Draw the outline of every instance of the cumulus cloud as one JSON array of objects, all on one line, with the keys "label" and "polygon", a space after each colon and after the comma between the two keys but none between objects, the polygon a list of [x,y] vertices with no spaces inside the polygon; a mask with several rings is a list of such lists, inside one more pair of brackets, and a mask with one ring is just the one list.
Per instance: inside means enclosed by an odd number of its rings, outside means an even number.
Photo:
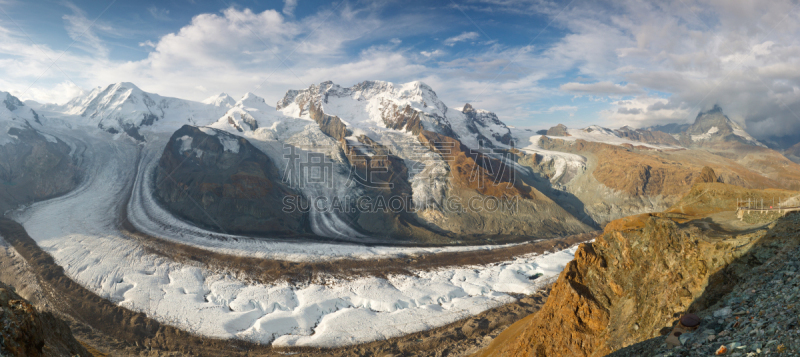
[{"label": "cumulus cloud", "polygon": [[[62,53],[42,45],[34,46],[20,33],[0,26],[0,88],[21,94],[41,75],[23,98],[55,98],[44,90],[72,80],[85,88],[121,81],[132,81],[150,92],[202,100],[205,91],[239,93],[253,91],[275,102],[290,88],[297,89],[329,79],[346,86],[371,78],[398,82],[421,80],[431,85],[445,102],[455,107],[468,101],[480,108],[496,111],[506,121],[529,126],[543,116],[563,112],[576,115],[575,121],[637,126],[692,121],[699,111],[718,103],[732,119],[748,124],[748,131],[760,138],[800,131],[800,77],[800,8],[790,0],[764,2],[746,1],[685,0],[677,2],[642,2],[633,0],[568,3],[545,0],[476,0],[460,6],[464,11],[485,11],[487,16],[500,12],[546,17],[548,39],[525,46],[504,44],[502,40],[487,46],[476,46],[467,53],[445,51],[459,43],[480,41],[480,33],[444,26],[439,12],[400,13],[383,11],[382,4],[344,3],[340,6],[321,8],[317,13],[295,19],[296,0],[287,0],[277,9],[258,12],[232,7],[216,13],[199,14],[174,33],[142,41],[139,48],[149,53],[145,59],[126,61],[109,59],[107,39],[115,28],[101,21],[92,26],[85,13],[70,3],[63,24],[76,43],[50,70],[48,66]],[[443,40],[443,49],[418,48],[415,41],[403,41],[414,36],[438,36],[445,32],[458,35]],[[599,108],[587,117],[583,105]]]},{"label": "cumulus cloud", "polygon": [[456,43],[474,40],[480,37],[480,35],[476,32],[464,32],[461,34],[453,37],[447,38],[444,42],[445,45],[450,46],[454,46]]}]

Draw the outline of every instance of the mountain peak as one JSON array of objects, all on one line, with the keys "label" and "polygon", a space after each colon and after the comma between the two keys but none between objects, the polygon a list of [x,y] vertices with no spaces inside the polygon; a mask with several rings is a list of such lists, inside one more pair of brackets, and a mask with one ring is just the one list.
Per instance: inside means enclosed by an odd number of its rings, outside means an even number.
[{"label": "mountain peak", "polygon": [[711,114],[717,113],[721,113],[723,112],[721,107],[717,104],[713,104],[715,105],[710,109],[704,112],[700,112],[698,115],[698,116]]},{"label": "mountain peak", "polygon": [[464,113],[474,112],[475,110],[470,103],[466,103],[462,108],[461,111]]},{"label": "mountain peak", "polygon": [[116,82],[118,83],[111,84],[107,86],[107,89],[114,91],[130,90],[133,92],[144,92],[139,87],[134,84],[130,82]]},{"label": "mountain peak", "polygon": [[741,126],[733,121],[725,114],[720,106],[715,104],[710,110],[699,112],[693,125],[688,129],[691,133],[696,134],[698,130],[707,131],[712,127],[716,126],[719,130],[728,131],[725,129],[733,130],[742,128]]},{"label": "mountain peak", "polygon": [[219,107],[230,107],[235,106],[236,102],[229,94],[222,92],[217,95],[214,95],[203,100],[202,103],[213,105]]},{"label": "mountain peak", "polygon": [[727,115],[724,114],[722,108],[715,104],[710,110],[699,113],[694,123],[686,131],[693,142],[713,140],[732,141],[737,141],[756,146],[764,146],[745,131],[744,127],[730,119]]},{"label": "mountain peak", "polygon": [[239,102],[244,104],[251,103],[266,103],[264,98],[260,97],[255,94],[251,92],[246,92],[242,97]]}]

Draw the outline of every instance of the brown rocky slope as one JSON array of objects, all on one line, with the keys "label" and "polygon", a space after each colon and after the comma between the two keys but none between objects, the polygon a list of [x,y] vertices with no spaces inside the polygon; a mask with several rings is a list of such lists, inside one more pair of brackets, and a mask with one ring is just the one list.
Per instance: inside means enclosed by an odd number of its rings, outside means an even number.
[{"label": "brown rocky slope", "polygon": [[27,357],[50,356],[82,356],[86,357],[91,355],[73,336],[67,324],[59,319],[49,312],[40,312],[29,303],[14,292],[12,288],[0,282],[0,355],[4,356]]},{"label": "brown rocky slope", "polygon": [[514,324],[479,355],[486,356],[602,356],[638,342],[658,336],[660,330],[671,325],[677,315],[701,310],[713,304],[749,271],[749,267],[762,264],[771,256],[770,251],[775,249],[775,240],[770,234],[775,225],[747,225],[738,221],[731,212],[739,196],[786,195],[790,192],[773,190],[759,191],[717,183],[701,183],[693,187],[685,199],[699,201],[691,215],[680,213],[680,208],[664,213],[633,216],[611,222],[594,242],[582,245],[556,282],[549,298],[542,310]]}]

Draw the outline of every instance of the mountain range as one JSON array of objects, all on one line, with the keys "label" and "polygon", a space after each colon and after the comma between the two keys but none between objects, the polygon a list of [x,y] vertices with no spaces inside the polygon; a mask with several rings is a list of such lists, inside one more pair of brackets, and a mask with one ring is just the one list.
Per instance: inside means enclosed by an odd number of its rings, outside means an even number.
[{"label": "mountain range", "polygon": [[[25,104],[5,93],[4,123],[8,128],[42,126],[41,117],[52,118],[50,126],[94,127],[112,137],[127,136],[142,144],[168,134],[158,171],[154,196],[176,216],[208,229],[259,236],[298,237],[404,243],[454,244],[513,241],[585,232],[626,215],[664,209],[679,199],[704,166],[713,167],[721,181],[756,188],[793,188],[800,176],[800,167],[756,140],[717,107],[698,115],[693,125],[640,129],[625,127],[615,130],[594,126],[576,130],[562,125],[540,132],[506,126],[494,113],[466,104],[458,108],[447,107],[429,85],[419,82],[400,84],[368,80],[348,88],[329,82],[289,91],[274,107],[251,92],[236,100],[223,92],[200,102],[160,96],[123,82],[97,88],[62,105]],[[354,206],[357,197],[367,197],[371,203],[386,205],[392,199],[406,204],[400,209],[321,209],[307,206],[322,197]],[[471,202],[492,202],[514,198],[514,213],[461,208]],[[309,182],[307,171],[313,162],[325,177],[319,182]],[[295,198],[293,212],[278,210],[286,194]],[[296,163],[286,160],[294,152]],[[13,137],[6,128],[7,142]]]},{"label": "mountain range", "polygon": [[[376,341],[392,337],[417,339],[413,333],[467,320],[452,342],[460,344],[485,326],[499,329],[497,314],[512,322],[522,317],[509,303],[541,289],[562,272],[539,316],[520,320],[524,328],[509,328],[487,352],[549,349],[551,355],[605,353],[653,336],[676,311],[683,311],[730,257],[718,241],[735,228],[754,240],[752,225],[739,222],[732,210],[741,198],[781,202],[800,190],[799,146],[777,151],[759,141],[717,107],[699,113],[692,124],[658,128],[554,127],[540,132],[506,125],[498,115],[466,103],[450,108],[428,84],[366,81],[347,88],[328,82],[288,91],[274,106],[251,92],[237,98],[221,93],[199,102],[150,94],[129,83],[116,83],[81,95],[63,105],[22,102],[8,93],[0,92],[0,230],[5,242],[1,265],[15,267],[14,280],[37,282],[52,296],[66,295],[61,311],[88,321],[79,331],[106,330],[140,349],[228,352],[233,342],[246,354],[260,348],[335,347],[375,341],[408,352],[402,343]],[[660,308],[647,300],[672,301],[668,308]],[[541,344],[529,336],[547,335],[560,330]],[[571,345],[579,335],[591,344]],[[619,309],[638,313],[605,313]],[[652,292],[670,297],[651,299]],[[643,327],[630,334],[634,322]],[[695,277],[701,265],[709,269]]]},{"label": "mountain range", "polygon": [[[200,102],[160,96],[124,82],[97,88],[62,105],[24,104],[6,92],[3,116],[5,143],[18,143],[11,131],[25,128],[39,134],[36,127],[93,128],[118,141],[122,134],[144,145],[163,145],[163,153],[154,174],[158,183],[152,195],[175,216],[211,230],[271,237],[307,237],[356,241],[439,244],[478,244],[488,242],[508,242],[586,232],[626,215],[665,209],[678,200],[707,165],[717,171],[720,181],[755,188],[794,188],[800,180],[800,167],[785,157],[798,159],[792,148],[784,156],[754,139],[743,127],[729,119],[718,106],[699,114],[692,125],[640,129],[625,127],[614,130],[598,126],[576,129],[561,125],[539,132],[507,126],[493,113],[468,104],[452,109],[442,102],[431,87],[419,81],[402,84],[367,80],[348,88],[329,82],[289,91],[273,106],[251,92],[236,100],[224,92]],[[492,204],[513,199],[513,213],[464,208],[471,203]],[[314,207],[323,196],[327,203],[345,202],[344,207]],[[368,209],[354,209],[359,196],[373,204]],[[313,183],[311,170],[325,177]],[[288,213],[283,197],[293,197]],[[399,209],[384,207],[392,199]]]}]

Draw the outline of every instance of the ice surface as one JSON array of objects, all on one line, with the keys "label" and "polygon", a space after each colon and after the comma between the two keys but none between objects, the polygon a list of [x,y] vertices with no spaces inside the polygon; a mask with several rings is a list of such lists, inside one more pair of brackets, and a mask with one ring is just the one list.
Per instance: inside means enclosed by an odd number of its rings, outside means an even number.
[{"label": "ice surface", "polygon": [[715,126],[709,129],[706,133],[698,135],[691,135],[691,139],[694,141],[698,141],[710,139],[715,133],[719,132],[719,128]]},{"label": "ice surface", "polygon": [[[32,238],[62,266],[70,277],[97,294],[127,308],[145,313],[158,321],[209,337],[242,339],[284,346],[338,346],[382,339],[440,326],[514,300],[510,294],[530,293],[541,287],[547,277],[554,277],[573,256],[575,248],[549,254],[523,256],[507,262],[439,269],[407,276],[372,277],[330,282],[326,284],[291,285],[287,283],[256,284],[199,266],[183,264],[147,252],[119,231],[117,216],[127,204],[129,217],[136,227],[151,235],[228,253],[298,260],[330,259],[334,257],[373,258],[414,253],[489,248],[395,248],[337,244],[295,243],[226,236],[201,230],[178,220],[157,207],[149,190],[151,173],[168,138],[167,134],[155,135],[142,148],[129,140],[113,140],[107,135],[98,135],[89,130],[47,132],[65,141],[85,144],[86,182],[69,194],[11,213],[12,217],[22,223]],[[528,277],[540,272],[546,277],[531,281]],[[127,191],[132,190],[130,203],[123,201]]]},{"label": "ice surface", "polygon": [[568,132],[571,136],[560,137],[553,137],[553,138],[571,141],[580,139],[585,141],[594,142],[607,143],[605,144],[618,145],[627,144],[635,146],[642,146],[657,149],[666,149],[675,148],[674,146],[653,144],[630,140],[619,136],[612,130],[595,125],[582,129],[577,129],[569,128]]},{"label": "ice surface", "polygon": [[[543,161],[552,161],[556,171],[549,181],[556,183],[567,184],[562,180],[568,177],[575,177],[576,173],[586,168],[587,159],[580,155],[557,151],[547,150],[539,146],[539,141],[542,135],[531,135],[527,131],[517,129],[513,133],[520,138],[527,138],[527,140],[520,140],[521,147],[518,149],[529,154],[537,154],[541,156]],[[560,139],[563,137],[556,137]]]}]

